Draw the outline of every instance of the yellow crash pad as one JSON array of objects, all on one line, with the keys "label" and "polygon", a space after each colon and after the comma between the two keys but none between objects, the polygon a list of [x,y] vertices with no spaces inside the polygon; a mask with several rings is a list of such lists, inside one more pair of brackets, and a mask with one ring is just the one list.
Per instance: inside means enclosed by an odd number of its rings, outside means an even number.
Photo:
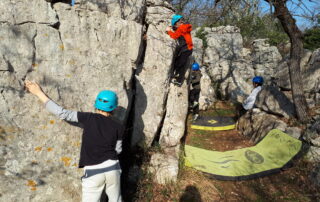
[{"label": "yellow crash pad", "polygon": [[212,174],[215,178],[223,180],[235,180],[248,179],[263,176],[278,171],[286,165],[293,157],[297,155],[301,148],[302,142],[292,137],[277,129],[273,129],[268,133],[264,139],[254,146],[240,149],[222,152],[207,150],[187,145],[185,145],[185,165],[206,173]]}]

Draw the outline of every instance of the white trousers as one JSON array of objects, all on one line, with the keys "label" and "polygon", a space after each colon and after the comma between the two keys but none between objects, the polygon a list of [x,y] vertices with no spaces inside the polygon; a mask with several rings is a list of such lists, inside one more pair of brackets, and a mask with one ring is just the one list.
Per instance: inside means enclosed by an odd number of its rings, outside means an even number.
[{"label": "white trousers", "polygon": [[[110,202],[120,202],[123,200],[121,199],[120,182],[121,170],[113,170],[111,171],[110,171],[94,175],[90,177],[86,178],[82,178],[82,202],[99,202],[104,187],[106,187],[105,191],[108,197],[109,201]],[[107,161],[101,164],[94,166],[88,166],[84,168],[85,170],[89,168],[91,169],[102,168],[106,166],[106,165],[110,166],[110,160]],[[111,161],[111,165],[114,162],[116,161]]]}]

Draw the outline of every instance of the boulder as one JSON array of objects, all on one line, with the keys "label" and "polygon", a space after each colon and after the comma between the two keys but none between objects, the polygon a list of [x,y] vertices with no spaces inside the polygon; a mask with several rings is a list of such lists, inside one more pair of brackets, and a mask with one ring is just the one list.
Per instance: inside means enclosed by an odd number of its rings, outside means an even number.
[{"label": "boulder", "polygon": [[149,171],[151,173],[155,176],[155,180],[154,181],[160,184],[164,184],[172,182],[176,182],[178,174],[179,168],[179,161],[176,149],[180,147],[178,146],[165,151],[163,152],[165,153],[156,153],[151,156]]},{"label": "boulder", "polygon": [[203,52],[204,54],[203,42],[202,40],[194,36],[194,33],[192,36],[193,44],[194,46],[192,55],[193,55],[194,60],[198,63],[201,67],[203,63]]},{"label": "boulder", "polygon": [[[288,64],[289,56],[285,56],[281,61],[280,60],[278,66],[275,70],[274,75],[276,84],[281,88],[286,90],[290,90],[291,88],[290,80],[289,75],[289,69]],[[301,71],[303,72],[307,69],[307,65],[309,61],[312,54],[312,52],[307,50],[304,50],[302,58],[300,63]]]},{"label": "boulder", "polygon": [[[318,75],[320,74],[320,49],[316,49],[313,53],[311,51],[305,50],[300,62],[304,90],[309,106],[312,107],[316,105],[320,102],[320,79]],[[281,61],[275,74],[276,82],[279,87],[286,90],[291,90],[291,86],[289,77],[288,62],[288,56]]]},{"label": "boulder", "polygon": [[251,80],[254,75],[254,70],[251,61],[246,60],[248,53],[243,48],[243,40],[240,31],[237,27],[227,26],[220,26],[222,27],[209,28],[205,28],[208,46],[204,52],[203,63],[207,68],[207,73],[212,80],[213,86],[216,86],[217,92],[222,99],[230,99],[234,101],[241,102],[245,96],[249,95],[252,89],[251,84]]},{"label": "boulder", "polygon": [[216,99],[216,96],[211,79],[207,73],[207,72],[206,68],[202,68],[201,71],[202,76],[200,82],[201,89],[199,97],[199,109],[202,110],[206,110],[211,106],[212,106]]},{"label": "boulder", "polygon": [[320,163],[320,147],[312,146],[311,145],[306,155],[306,159],[311,162],[316,163]]},{"label": "boulder", "polygon": [[267,84],[271,84],[271,78],[274,77],[275,71],[277,69],[279,61],[283,58],[282,57],[278,50],[276,46],[270,46],[267,41],[269,39],[257,39],[252,42],[252,51],[251,55],[253,64],[253,67],[255,71],[255,75],[262,76],[264,77],[266,85]]},{"label": "boulder", "polygon": [[254,76],[254,72],[250,63],[248,63],[244,60],[236,61],[221,60],[213,66],[208,68],[208,73],[211,79],[214,86],[217,86],[217,90],[220,95],[222,99],[230,99],[233,101],[242,102],[244,98],[250,94],[253,88],[251,82],[252,77]]},{"label": "boulder", "polygon": [[254,109],[250,110],[239,119],[237,125],[238,130],[244,135],[248,137],[255,143],[257,143],[266,136],[269,131],[273,129],[277,129],[281,130],[285,132],[287,128],[287,124],[284,122],[278,119],[276,116],[268,114],[264,112],[257,108],[252,108]]},{"label": "boulder", "polygon": [[215,65],[219,60],[234,60],[240,57],[242,53],[243,43],[242,37],[240,31],[237,27],[227,26],[221,26],[205,30],[208,34],[206,35],[207,41],[208,46],[205,51],[203,63],[207,66]]},{"label": "boulder", "polygon": [[285,94],[280,91],[277,87],[269,86],[263,86],[262,89],[258,95],[256,99],[255,106],[271,114],[273,114],[283,116],[287,118],[293,117],[295,114],[295,109],[293,103],[287,98]]},{"label": "boulder", "polygon": [[[189,94],[188,92],[189,88],[187,80],[190,71],[186,72],[186,77],[181,87],[179,87],[173,84],[170,84],[170,87],[166,105],[166,112],[161,130],[159,142],[161,147],[164,148],[173,147],[179,145],[181,139],[185,133],[186,121],[187,116],[188,112],[188,104],[189,99],[188,98]],[[188,66],[189,68],[191,64],[189,62]]]},{"label": "boulder", "polygon": [[136,101],[135,99],[133,130],[131,146],[135,146],[144,144],[149,147],[157,134],[161,131],[161,126],[163,118],[165,114],[166,106],[166,102],[169,90],[169,80],[175,42],[164,32],[169,23],[174,10],[172,10],[158,5],[157,3],[162,3],[157,1],[148,1],[146,2],[151,5],[147,7],[146,20],[149,29],[146,32],[146,47],[144,55],[144,60],[140,67],[137,69],[136,76]]}]

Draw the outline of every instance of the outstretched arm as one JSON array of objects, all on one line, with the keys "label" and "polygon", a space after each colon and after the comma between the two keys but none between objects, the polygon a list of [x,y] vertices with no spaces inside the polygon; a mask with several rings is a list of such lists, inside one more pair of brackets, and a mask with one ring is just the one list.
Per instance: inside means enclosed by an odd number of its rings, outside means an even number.
[{"label": "outstretched arm", "polygon": [[42,90],[39,84],[36,84],[38,83],[27,80],[26,79],[25,85],[28,91],[32,94],[36,96],[44,103],[47,110],[52,113],[59,117],[61,119],[68,121],[74,122],[78,122],[77,112],[75,111],[67,110],[57,104],[51,100],[49,98]]}]

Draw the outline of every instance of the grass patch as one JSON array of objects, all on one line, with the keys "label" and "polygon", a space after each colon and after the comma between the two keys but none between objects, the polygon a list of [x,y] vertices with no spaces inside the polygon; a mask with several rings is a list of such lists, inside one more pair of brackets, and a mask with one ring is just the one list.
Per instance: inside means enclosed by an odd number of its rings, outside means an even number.
[{"label": "grass patch", "polygon": [[212,109],[208,111],[206,111],[201,113],[201,115],[206,116],[213,116],[211,117],[218,116],[234,116],[236,115],[236,111],[233,109]]}]

